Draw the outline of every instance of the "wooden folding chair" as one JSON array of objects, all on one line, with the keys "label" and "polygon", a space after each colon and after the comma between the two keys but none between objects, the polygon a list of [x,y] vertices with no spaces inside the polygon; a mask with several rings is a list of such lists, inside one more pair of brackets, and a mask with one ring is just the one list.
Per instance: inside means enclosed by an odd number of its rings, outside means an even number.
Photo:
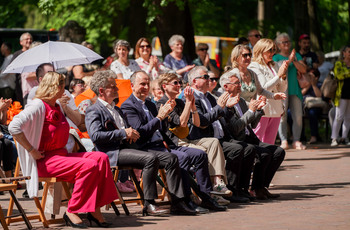
[{"label": "wooden folding chair", "polygon": [[[111,168],[114,172],[114,181],[117,189],[118,199],[114,201],[114,204],[121,204],[123,208],[126,215],[129,215],[130,213],[126,205],[126,203],[137,203],[141,205],[143,208],[144,200],[144,195],[142,190],[140,186],[140,182],[138,181],[136,176],[134,172],[134,168],[130,167],[118,166],[111,166]],[[121,170],[128,170],[131,178],[133,182],[136,189],[137,196],[136,198],[132,198],[124,199],[119,190],[117,186],[117,183],[120,169]]]},{"label": "wooden folding chair", "polygon": [[31,222],[30,224],[29,220],[26,215],[24,210],[17,199],[16,195],[13,191],[17,188],[17,184],[7,184],[16,181],[28,179],[30,179],[30,177],[13,177],[9,178],[1,178],[0,181],[3,183],[0,183],[0,191],[9,191],[11,198],[16,205],[17,208],[20,214],[8,216],[10,215],[4,216],[2,209],[0,204],[0,220],[1,224],[5,230],[9,229],[8,228],[8,225],[6,221],[4,221],[8,218],[17,217],[17,216],[21,216],[25,223],[28,229],[32,229]]},{"label": "wooden folding chair", "polygon": [[[39,177],[39,182],[45,182],[43,192],[42,199],[40,203],[38,196],[33,198],[37,208],[38,212],[38,214],[28,216],[28,219],[32,220],[33,219],[37,219],[42,222],[43,226],[45,227],[49,227],[49,224],[58,223],[63,221],[63,219],[62,218],[56,219],[50,218],[52,219],[47,220],[44,213],[49,186],[54,183],[61,182],[68,200],[72,197],[71,196],[67,183],[57,178],[53,177]],[[11,198],[10,201],[7,216],[11,216],[13,211],[14,198]],[[23,221],[22,217],[15,218],[9,217],[6,221],[8,225],[13,222]],[[17,177],[19,176],[20,166],[19,159],[17,159],[17,161],[14,176]],[[14,181],[13,184],[17,186],[16,187],[13,191],[15,195],[16,192],[16,188],[17,188],[18,181]]]},{"label": "wooden folding chair", "polygon": [[[171,196],[170,196],[167,183],[166,178],[165,170],[164,169],[160,169],[159,168],[157,177],[156,179],[159,185],[161,185],[162,189],[162,191],[159,195],[158,193],[158,199],[160,199],[162,204],[167,204],[171,202]],[[143,190],[143,180],[141,178],[140,184],[140,186]],[[165,198],[166,196],[168,200],[166,201],[165,202]]]}]

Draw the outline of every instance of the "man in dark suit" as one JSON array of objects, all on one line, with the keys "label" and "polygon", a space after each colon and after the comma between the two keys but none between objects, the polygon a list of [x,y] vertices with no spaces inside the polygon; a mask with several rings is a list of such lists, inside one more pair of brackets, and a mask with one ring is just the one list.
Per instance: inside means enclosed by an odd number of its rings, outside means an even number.
[{"label": "man in dark suit", "polygon": [[[143,212],[144,214],[159,215],[166,213],[166,210],[158,208],[155,204],[154,199],[157,198],[157,189],[155,184],[158,168],[165,168],[168,180],[169,189],[172,200],[171,212],[175,214],[195,215],[194,211],[187,208],[183,201],[184,194],[178,160],[176,155],[158,151],[144,151],[128,148],[129,145],[135,143],[140,137],[140,133],[136,130],[130,127],[122,112],[115,104],[114,100],[118,98],[118,89],[114,78],[117,76],[111,71],[98,71],[93,75],[90,85],[91,89],[95,92],[98,97],[95,104],[91,106],[87,109],[85,118],[87,130],[98,151],[105,152],[109,157],[111,166],[131,166],[143,170],[143,178],[145,203]],[[167,111],[163,113],[166,115]]]},{"label": "man in dark suit", "polygon": [[255,157],[255,148],[247,145],[245,143],[234,140],[225,134],[224,129],[225,128],[220,122],[220,118],[224,116],[224,108],[227,106],[233,107],[233,100],[228,93],[225,93],[220,96],[217,101],[208,91],[209,87],[209,78],[207,68],[203,66],[197,66],[190,71],[188,76],[190,85],[195,91],[195,103],[200,119],[200,127],[198,127],[191,125],[188,139],[193,140],[206,137],[217,137],[222,145],[226,161],[226,172],[228,181],[227,188],[231,190],[233,194],[229,199],[231,202],[244,203],[254,199],[248,194],[241,192],[241,183],[246,183],[247,179],[249,181]]},{"label": "man in dark suit", "polygon": [[167,135],[165,135],[168,119],[168,115],[175,105],[174,101],[170,100],[160,107],[159,111],[157,111],[156,105],[148,99],[150,80],[149,76],[143,71],[137,71],[130,78],[133,94],[122,104],[121,108],[127,119],[130,125],[140,133],[140,137],[135,143],[138,149],[143,149],[149,151],[168,151],[178,156],[180,167],[182,170],[182,176],[185,194],[189,207],[197,210],[197,212],[206,212],[195,205],[189,199],[191,192],[189,184],[188,172],[192,167],[195,171],[196,176],[200,191],[199,195],[202,199],[201,207],[217,211],[221,211],[226,210],[226,208],[217,204],[209,195],[210,191],[212,191],[212,186],[209,175],[207,154],[201,150],[192,148],[176,146]]},{"label": "man in dark suit", "polygon": [[[236,97],[239,102],[230,108],[225,108],[225,114],[223,123],[228,131],[226,135],[230,136],[233,139],[244,142],[256,149],[256,154],[257,160],[255,164],[251,191],[254,191],[257,199],[264,200],[268,198],[275,198],[279,197],[279,194],[271,194],[267,189],[271,183],[272,179],[283,160],[286,152],[281,148],[277,146],[261,142],[251,129],[256,127],[264,113],[262,109],[266,104],[266,99],[262,96],[256,100],[252,99],[249,103],[249,107],[244,99],[239,97],[241,90],[240,80],[233,72],[227,72],[220,78],[220,84],[225,91],[229,93],[232,97]],[[247,192],[248,191],[249,183],[243,185],[242,189]]]}]

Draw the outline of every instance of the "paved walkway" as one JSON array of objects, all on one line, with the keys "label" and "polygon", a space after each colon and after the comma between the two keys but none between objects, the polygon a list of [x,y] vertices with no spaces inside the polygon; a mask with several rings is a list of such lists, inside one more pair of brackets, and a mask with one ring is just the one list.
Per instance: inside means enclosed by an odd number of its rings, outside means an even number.
[{"label": "paved walkway", "polygon": [[[121,206],[119,209],[122,214],[119,218],[111,210],[103,212],[108,222],[113,222],[113,229],[123,229],[134,230],[138,229],[167,230],[171,229],[182,230],[192,229],[211,230],[231,229],[256,230],[270,229],[287,230],[314,230],[350,229],[350,148],[343,147],[331,149],[326,146],[311,146],[305,151],[288,150],[285,160],[282,165],[273,182],[272,192],[282,194],[279,199],[262,202],[253,202],[245,205],[229,204],[229,211],[213,213],[193,217],[187,216],[143,217],[140,214],[140,207],[132,204],[127,205],[133,215],[125,216]],[[33,201],[19,198],[28,214],[36,211]],[[7,207],[8,194],[0,196],[0,201],[3,208]],[[25,229],[24,223],[13,223],[9,229]],[[72,229],[60,224],[49,226],[53,229]],[[33,219],[32,224],[38,229],[42,229],[41,223]],[[18,198],[22,193],[21,189],[18,193]]]}]

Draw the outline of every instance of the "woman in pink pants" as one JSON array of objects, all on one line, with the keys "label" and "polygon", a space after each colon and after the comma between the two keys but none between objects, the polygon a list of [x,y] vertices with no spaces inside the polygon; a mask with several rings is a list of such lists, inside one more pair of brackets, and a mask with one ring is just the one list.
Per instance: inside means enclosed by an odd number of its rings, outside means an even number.
[{"label": "woman in pink pants", "polygon": [[30,197],[37,196],[37,177],[55,177],[74,184],[72,196],[69,201],[67,211],[64,215],[64,221],[73,227],[80,228],[86,228],[77,213],[87,212],[89,221],[94,221],[99,227],[107,227],[110,225],[105,222],[100,210],[102,206],[110,203],[117,198],[117,194],[109,164],[108,156],[104,153],[100,152],[90,152],[68,153],[65,147],[68,140],[69,130],[69,125],[64,115],[61,111],[60,105],[56,104],[56,100],[63,96],[64,90],[65,75],[53,72],[48,72],[44,77],[36,93],[36,98],[18,115],[14,118],[9,127],[10,132],[18,142],[19,156],[23,173],[25,175],[30,175],[31,179],[27,185]]},{"label": "woman in pink pants", "polygon": [[[262,87],[272,93],[285,92],[287,88],[286,74],[290,61],[284,61],[282,65],[278,69],[276,66],[272,59],[272,58],[276,51],[276,44],[270,39],[260,39],[255,45],[253,51],[253,59],[251,63],[248,68],[255,72]],[[260,141],[274,145],[281,117],[284,111],[282,101],[269,98],[265,107],[264,106],[264,111],[265,115],[261,119],[258,125],[254,130]]]}]

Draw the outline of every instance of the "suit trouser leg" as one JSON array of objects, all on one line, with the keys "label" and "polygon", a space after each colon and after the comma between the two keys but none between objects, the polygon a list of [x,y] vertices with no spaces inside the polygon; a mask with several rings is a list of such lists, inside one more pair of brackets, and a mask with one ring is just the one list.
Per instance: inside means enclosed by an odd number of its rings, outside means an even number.
[{"label": "suit trouser leg", "polygon": [[266,176],[266,172],[269,165],[270,165],[273,153],[268,149],[258,145],[254,145],[257,151],[257,159],[255,163],[253,176],[252,185],[252,190],[254,190],[260,188],[264,188],[264,184]]},{"label": "suit trouser leg", "polygon": [[152,200],[157,198],[157,190],[155,181],[158,172],[159,164],[159,160],[156,154],[151,152],[141,151],[133,149],[123,149],[119,151],[117,166],[128,166],[140,169],[143,169],[143,182],[144,186],[143,189],[145,200]]},{"label": "suit trouser leg", "polygon": [[183,183],[180,172],[181,173],[179,165],[178,157],[174,154],[170,153],[167,151],[163,151],[153,150],[149,149],[148,152],[153,153],[158,157],[159,161],[159,168],[164,168],[166,172],[167,183],[170,194],[172,197],[172,202],[173,202],[184,197],[184,188]]},{"label": "suit trouser leg", "polygon": [[236,143],[224,141],[221,141],[221,142],[226,160],[226,166],[225,166],[227,177],[228,182],[227,187],[231,190],[233,190],[238,189],[239,185],[239,181],[242,164],[243,159],[244,155],[243,150],[243,146],[240,145]]},{"label": "suit trouser leg", "polygon": [[280,166],[284,159],[285,155],[285,150],[280,147],[275,145],[271,145],[266,143],[261,142],[260,141],[259,146],[263,147],[267,149],[272,153],[272,157],[270,163],[267,168],[266,170],[264,182],[264,187],[266,187],[268,188],[276,172]]}]

